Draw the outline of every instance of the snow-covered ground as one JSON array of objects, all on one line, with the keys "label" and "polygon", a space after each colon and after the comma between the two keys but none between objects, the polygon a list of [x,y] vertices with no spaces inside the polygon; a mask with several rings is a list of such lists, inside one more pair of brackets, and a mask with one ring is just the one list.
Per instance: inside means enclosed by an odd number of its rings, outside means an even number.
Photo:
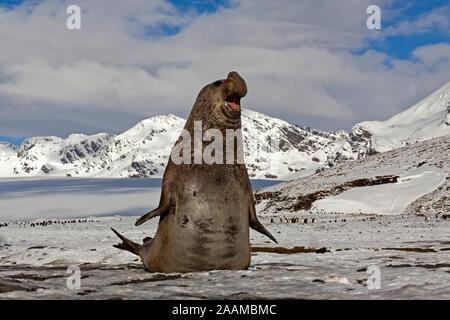
[{"label": "snow-covered ground", "polygon": [[340,194],[315,201],[312,206],[312,210],[317,210],[323,212],[357,213],[390,214],[399,214],[403,212],[410,203],[424,195],[428,194],[434,190],[446,180],[447,173],[435,168],[419,168],[399,178],[397,183],[391,183],[387,184],[353,188]]},{"label": "snow-covered ground", "polygon": [[297,179],[258,190],[255,196],[257,200],[257,210],[262,214],[274,214],[281,211],[291,211],[295,212],[310,211],[326,213],[334,213],[419,214],[425,215],[444,214],[450,213],[450,201],[448,197],[450,188],[450,134],[443,137],[432,139],[374,155],[354,161],[349,161],[309,176]]},{"label": "snow-covered ground", "polygon": [[[154,235],[158,221],[154,219],[139,227],[133,226],[137,216],[154,207],[159,197],[159,179],[50,179],[40,180],[28,179],[1,179],[0,187],[0,299],[44,299],[61,298],[78,299],[135,298],[162,299],[225,299],[301,298],[314,299],[450,299],[450,220],[441,215],[426,219],[422,216],[402,215],[335,214],[306,211],[293,212],[281,211],[276,213],[260,215],[261,221],[276,237],[280,244],[276,245],[251,229],[250,239],[253,250],[251,268],[241,271],[218,271],[182,274],[147,273],[136,256],[112,247],[119,239],[110,231],[111,226],[137,242],[145,237]],[[70,275],[66,270],[71,264],[81,267],[81,289],[69,290],[65,283]],[[367,284],[370,266],[380,268],[381,280],[379,289],[369,289]],[[286,217],[303,219],[306,223],[283,223]],[[253,182],[255,188],[274,182]],[[409,181],[421,178],[415,173]],[[408,180],[404,178],[398,185],[407,184]]]},{"label": "snow-covered ground", "polygon": [[[275,245],[259,234],[252,231],[250,235],[253,249],[251,267],[246,271],[219,271],[179,274],[146,273],[136,256],[112,247],[119,240],[110,230],[111,226],[136,241],[155,233],[157,221],[153,220],[140,227],[133,227],[136,217],[107,217],[95,218],[91,221],[32,227],[15,224],[0,228],[0,299],[108,299],[114,298],[129,299],[261,299],[303,298],[310,299],[450,299],[450,220],[436,219],[425,221],[423,217],[377,216],[309,214],[296,216],[300,218],[308,218],[308,224],[294,223],[285,224],[276,219],[272,224],[268,217],[262,219],[263,224],[278,238],[279,246]],[[71,273],[67,273],[68,265],[78,265],[81,269],[81,288],[77,290],[67,289],[66,282]],[[373,266],[380,269],[380,289],[368,289],[367,282],[372,270]],[[265,252],[265,248],[292,248],[284,253]],[[304,252],[303,247],[317,250],[312,252]],[[311,217],[316,217],[317,223],[310,224]]]},{"label": "snow-covered ground", "polygon": [[[258,213],[262,222],[278,240],[278,245],[251,230],[252,260],[250,269],[241,271],[218,271],[182,274],[162,274],[145,272],[137,256],[111,247],[119,241],[109,228],[114,228],[136,242],[155,233],[158,221],[154,219],[139,227],[133,226],[136,218],[156,206],[159,199],[160,179],[141,179],[9,178],[0,180],[0,299],[26,298],[31,299],[69,298],[92,299],[121,298],[176,299],[265,299],[300,298],[319,299],[450,299],[450,209],[449,195],[450,136],[434,139],[330,168],[308,177],[274,185],[274,181],[252,181],[254,188],[265,187],[255,192]],[[66,288],[67,269],[71,264],[81,267],[81,289],[73,290]],[[368,285],[376,274],[370,272],[380,269],[380,289],[370,289]]]}]

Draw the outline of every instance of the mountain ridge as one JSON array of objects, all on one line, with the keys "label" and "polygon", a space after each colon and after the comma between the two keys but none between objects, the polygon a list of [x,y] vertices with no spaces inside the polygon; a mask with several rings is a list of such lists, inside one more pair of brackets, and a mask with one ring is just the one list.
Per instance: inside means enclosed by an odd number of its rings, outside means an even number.
[{"label": "mountain ridge", "polygon": [[443,86],[411,107],[383,121],[366,121],[358,123],[352,128],[351,135],[357,137],[366,142],[366,147],[372,152],[383,152],[433,138],[444,136],[450,134],[450,81]]},{"label": "mountain ridge", "polygon": [[[366,121],[356,124],[349,133],[343,130],[328,132],[300,126],[247,109],[242,110],[242,126],[245,160],[250,178],[287,180],[309,175],[346,161],[359,159],[373,154],[390,150],[409,144],[445,135],[450,134],[450,81],[448,83],[410,108],[384,121]],[[166,114],[144,119],[131,128],[119,134],[101,133],[90,135],[75,133],[63,138],[53,136],[28,138],[19,147],[5,142],[0,142],[0,177],[29,176],[113,177],[162,177],[172,147],[184,126],[186,120],[171,114]],[[277,148],[274,151],[271,142],[275,138]]]}]

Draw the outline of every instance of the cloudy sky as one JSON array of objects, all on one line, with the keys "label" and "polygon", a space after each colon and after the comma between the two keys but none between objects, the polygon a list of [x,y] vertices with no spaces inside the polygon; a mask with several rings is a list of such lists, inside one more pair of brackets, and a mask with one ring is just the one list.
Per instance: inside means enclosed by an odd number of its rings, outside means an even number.
[{"label": "cloudy sky", "polygon": [[[242,102],[243,106],[294,123],[328,130],[347,129],[359,121],[385,119],[409,107],[450,80],[450,8],[448,1],[344,0],[222,0],[218,1],[148,0],[34,0],[30,1],[0,0],[0,139],[18,143],[25,137],[40,135],[55,135],[64,137],[71,133],[121,132],[143,119],[154,115],[172,113],[184,118],[188,115],[198,92],[205,84],[225,77],[230,70],[237,70],[247,82],[250,91]],[[81,30],[67,30],[66,25],[66,7],[76,3],[81,9]],[[381,30],[369,30],[366,26],[367,6],[376,3],[381,9]]]}]

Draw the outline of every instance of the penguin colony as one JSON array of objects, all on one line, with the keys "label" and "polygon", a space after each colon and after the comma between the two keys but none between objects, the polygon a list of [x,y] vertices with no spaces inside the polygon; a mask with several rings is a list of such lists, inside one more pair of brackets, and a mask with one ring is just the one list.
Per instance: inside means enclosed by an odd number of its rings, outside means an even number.
[{"label": "penguin colony", "polygon": [[[314,224],[317,222],[316,218],[300,218],[298,217],[288,218],[284,216],[280,217],[279,218],[279,223],[289,224],[290,223],[295,223],[310,224]],[[272,216],[271,221],[271,223],[275,223],[275,220]]]},{"label": "penguin colony", "polygon": [[85,223],[89,223],[98,222],[91,219],[73,219],[71,220],[49,220],[36,222],[24,221],[16,221],[10,222],[0,223],[0,228],[5,227],[16,225],[17,226],[25,228],[28,227],[45,227],[54,224],[59,224],[64,226],[64,225],[68,224]]}]

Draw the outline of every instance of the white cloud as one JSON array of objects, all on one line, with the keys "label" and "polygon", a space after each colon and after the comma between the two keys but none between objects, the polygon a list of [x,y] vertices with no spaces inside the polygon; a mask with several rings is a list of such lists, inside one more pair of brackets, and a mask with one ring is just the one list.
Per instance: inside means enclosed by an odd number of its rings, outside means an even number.
[{"label": "white cloud", "polygon": [[[193,12],[183,13],[164,1],[93,1],[81,0],[77,3],[82,9],[82,31],[69,31],[65,27],[67,1],[48,0],[37,4],[25,4],[13,10],[0,10],[0,134],[32,135],[41,134],[65,135],[71,132],[121,131],[140,119],[154,114],[171,113],[186,117],[201,86],[227,75],[230,70],[237,70],[248,81],[249,93],[243,103],[253,109],[279,116],[295,123],[304,123],[308,117],[323,118],[325,123],[344,120],[347,124],[361,120],[385,118],[413,103],[448,80],[444,67],[448,66],[448,46],[440,45],[417,49],[414,61],[395,61],[383,54],[371,51],[359,56],[349,52],[363,47],[367,39],[381,38],[381,33],[365,28],[367,1],[352,0],[319,2],[286,0],[281,3],[263,0],[233,1],[231,8],[221,9],[214,14],[197,16]],[[174,36],[158,37],[164,25],[182,27],[181,32]]]},{"label": "white cloud", "polygon": [[435,29],[441,32],[448,34],[450,33],[450,23],[449,19],[450,13],[450,6],[443,6],[430,11],[423,14],[413,20],[402,21],[390,27],[386,30],[386,34],[391,36],[402,35],[422,34],[433,31]]},{"label": "white cloud", "polygon": [[450,44],[441,43],[441,44],[432,45],[420,47],[413,52],[413,55],[426,65],[427,67],[431,68],[435,67],[438,68],[442,68],[447,71],[450,70]]}]

